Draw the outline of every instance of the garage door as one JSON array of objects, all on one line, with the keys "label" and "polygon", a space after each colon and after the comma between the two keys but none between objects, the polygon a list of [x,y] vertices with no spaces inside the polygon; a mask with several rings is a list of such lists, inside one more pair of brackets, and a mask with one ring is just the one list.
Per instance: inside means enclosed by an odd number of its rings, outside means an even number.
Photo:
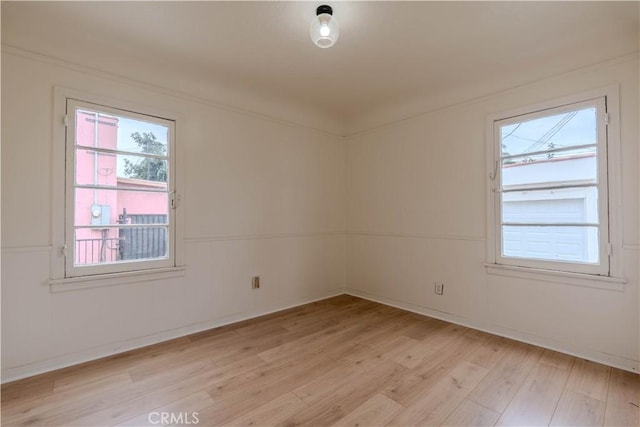
[{"label": "garage door", "polygon": [[[510,257],[532,258],[546,260],[588,262],[587,247],[592,234],[597,232],[596,228],[563,226],[516,226],[511,225],[503,227],[503,255]],[[550,222],[585,223],[586,219],[585,198],[572,198],[568,199],[503,201],[503,221],[510,223],[541,223]]]}]

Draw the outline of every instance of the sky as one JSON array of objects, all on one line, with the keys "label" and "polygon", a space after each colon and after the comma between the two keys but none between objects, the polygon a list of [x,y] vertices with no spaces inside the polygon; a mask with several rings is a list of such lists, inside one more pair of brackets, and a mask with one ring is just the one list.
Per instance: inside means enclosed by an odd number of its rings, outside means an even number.
[{"label": "sky", "polygon": [[[568,111],[549,116],[507,124],[501,127],[501,131],[503,147],[503,155],[513,155],[530,153],[549,149],[591,144],[595,144],[597,140],[597,123],[595,106],[582,109]],[[518,162],[522,160],[517,157],[514,161]]]},{"label": "sky", "polygon": [[[131,137],[131,134],[135,132],[144,133],[152,132],[156,137],[156,139],[166,145],[168,137],[168,128],[158,124],[127,118],[128,117],[117,116],[119,120],[117,138],[118,138],[117,149],[119,150],[135,152],[141,152],[140,148]],[[133,162],[141,161],[139,156],[123,156],[119,155],[117,165],[117,176],[125,176],[124,171],[124,159],[127,158]]]}]

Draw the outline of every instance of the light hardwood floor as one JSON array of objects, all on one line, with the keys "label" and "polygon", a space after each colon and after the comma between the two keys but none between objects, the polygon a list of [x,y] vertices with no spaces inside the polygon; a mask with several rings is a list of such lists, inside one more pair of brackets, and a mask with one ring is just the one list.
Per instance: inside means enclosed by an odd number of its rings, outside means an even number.
[{"label": "light hardwood floor", "polygon": [[345,295],[205,332],[11,383],[2,386],[2,425],[96,426],[101,425],[157,425],[163,412],[193,423],[195,411],[200,426],[237,425],[321,426],[502,425],[585,425],[639,426],[640,376],[635,374]]}]

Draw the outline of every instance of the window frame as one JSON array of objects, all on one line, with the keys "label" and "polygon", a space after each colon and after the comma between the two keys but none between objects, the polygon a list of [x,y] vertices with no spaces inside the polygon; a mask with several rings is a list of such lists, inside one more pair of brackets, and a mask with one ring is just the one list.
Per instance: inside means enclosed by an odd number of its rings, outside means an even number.
[{"label": "window frame", "polygon": [[[51,237],[52,245],[50,253],[50,276],[48,283],[51,292],[61,292],[105,286],[111,286],[150,280],[156,280],[183,277],[185,273],[184,256],[184,219],[181,193],[184,191],[183,168],[184,158],[176,141],[184,138],[184,130],[181,123],[186,119],[181,113],[139,103],[139,97],[130,99],[126,96],[118,98],[94,92],[86,88],[72,88],[64,86],[54,86],[53,91],[51,195]],[[173,121],[173,157],[171,161],[173,181],[171,185],[174,192],[174,209],[169,210],[173,217],[173,229],[170,233],[174,239],[170,246],[173,251],[172,262],[166,267],[144,265],[140,268],[128,269],[119,268],[116,272],[99,272],[94,270],[92,274],[68,275],[66,269],[67,242],[67,170],[66,166],[67,156],[67,98],[99,106],[106,106],[124,114],[137,113],[143,117],[147,116]]]},{"label": "window frame", "polygon": [[[492,114],[487,117],[487,239],[486,243],[487,255],[487,271],[492,274],[531,277],[531,274],[542,273],[547,281],[550,273],[559,279],[570,277],[571,281],[585,279],[606,282],[611,280],[620,281],[622,267],[620,254],[622,250],[620,232],[621,214],[620,203],[621,179],[619,175],[619,100],[617,86],[610,86],[605,88]],[[501,175],[499,170],[501,150],[499,128],[510,120],[516,122],[534,118],[534,115],[545,116],[567,109],[574,109],[582,105],[593,105],[598,99],[602,99],[602,114],[598,114],[598,172],[599,176],[598,191],[600,200],[598,208],[601,231],[599,238],[600,265],[509,257],[502,256],[502,223],[501,194],[498,190],[501,186]]]},{"label": "window frame", "polygon": [[[150,115],[111,107],[72,98],[66,98],[66,177],[65,188],[66,192],[65,209],[66,216],[65,239],[65,277],[69,278],[74,277],[113,273],[118,273],[169,267],[175,266],[175,216],[174,201],[175,189],[173,183],[175,170],[174,159],[175,121]],[[162,259],[151,259],[76,266],[75,237],[76,157],[76,110],[85,110],[149,122],[167,127],[167,162],[168,166],[167,187],[168,202],[167,257]],[[108,228],[118,228],[115,225]]]}]

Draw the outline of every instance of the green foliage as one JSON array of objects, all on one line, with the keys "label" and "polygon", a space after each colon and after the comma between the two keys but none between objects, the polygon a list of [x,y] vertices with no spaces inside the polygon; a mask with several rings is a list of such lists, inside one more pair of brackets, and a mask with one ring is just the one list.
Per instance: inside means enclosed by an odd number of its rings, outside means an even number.
[{"label": "green foliage", "polygon": [[[509,156],[510,154],[510,153],[506,151],[506,144],[502,143],[501,145],[502,149],[502,156]],[[517,163],[513,160],[511,159],[507,159],[503,161],[503,165],[513,164]]]},{"label": "green foliage", "polygon": [[[151,158],[145,158],[140,160],[135,163],[125,158],[124,172],[127,177],[152,181],[167,182],[167,169],[165,160]],[[144,133],[135,132],[131,134],[132,139],[142,148],[142,153],[146,153],[160,155],[166,155],[166,147],[162,142],[158,141],[152,132]]]}]

